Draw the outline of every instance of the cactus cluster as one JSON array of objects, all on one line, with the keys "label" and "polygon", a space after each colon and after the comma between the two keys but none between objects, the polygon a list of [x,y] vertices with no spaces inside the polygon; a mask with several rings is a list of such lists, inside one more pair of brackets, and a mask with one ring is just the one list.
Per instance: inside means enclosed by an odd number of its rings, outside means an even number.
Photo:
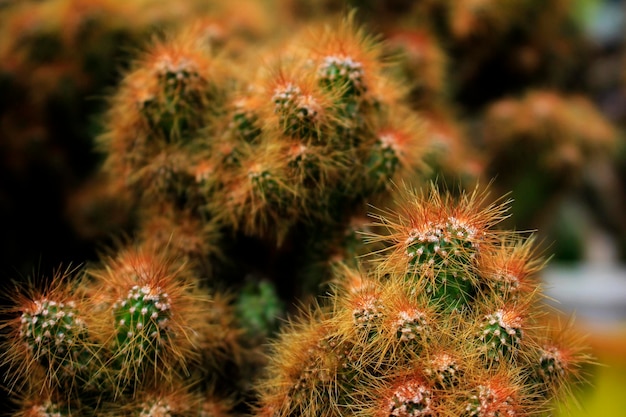
[{"label": "cactus cluster", "polygon": [[[372,149],[373,155],[356,155],[367,160],[374,189],[379,188],[389,170],[396,171],[420,160],[418,151],[392,156],[388,152],[407,143],[386,140],[395,136],[407,138],[418,126],[433,178],[471,185],[477,176],[502,182],[501,193],[514,189],[535,210],[546,206],[540,199],[526,198],[523,180],[503,181],[512,165],[500,165],[498,150],[482,145],[486,138],[479,126],[490,121],[483,108],[505,95],[518,95],[529,89],[552,85],[556,96],[578,89],[581,60],[572,60],[588,48],[579,22],[574,19],[572,0],[552,0],[540,7],[528,0],[509,2],[467,0],[455,3],[439,0],[410,3],[352,2],[348,0],[246,0],[239,4],[188,0],[172,5],[152,0],[54,0],[9,2],[0,9],[0,84],[8,92],[0,102],[0,122],[6,138],[3,142],[3,173],[14,180],[2,188],[11,199],[24,202],[14,212],[26,211],[41,222],[18,222],[8,232],[5,250],[7,260],[20,256],[31,240],[22,237],[44,229],[52,235],[64,232],[68,243],[81,256],[92,257],[94,241],[108,239],[111,231],[130,230],[137,218],[153,217],[133,212],[135,195],[117,179],[92,178],[99,161],[91,150],[93,137],[104,131],[100,144],[107,154],[111,145],[123,153],[123,143],[108,143],[115,124],[133,131],[131,102],[145,100],[142,112],[156,134],[190,134],[211,139],[211,153],[222,152],[227,160],[236,157],[231,151],[243,152],[244,159],[258,153],[257,141],[265,151],[301,161],[303,148],[294,144],[273,150],[262,137],[271,136],[273,122],[285,123],[289,136],[313,135],[301,130],[304,119],[322,129],[314,135],[328,135],[327,128],[334,123],[342,133],[355,105],[370,114],[364,115],[365,131],[376,129],[385,140],[361,145]],[[302,44],[302,28],[321,22],[352,4],[358,8],[357,19],[381,35],[370,51],[359,51],[335,41],[336,49],[316,43],[328,41],[316,28]],[[280,116],[265,102],[278,86],[280,76],[292,77],[299,64],[310,75],[292,85],[332,89],[352,78],[343,92],[306,94],[328,107],[317,108],[310,100],[304,109]],[[302,196],[315,201],[315,192],[273,178],[268,186],[281,188],[280,208],[268,219],[256,208],[268,203],[258,191],[245,189],[243,179],[226,185],[239,195],[228,204],[237,207],[241,199],[264,200],[254,205],[257,223],[269,222],[282,210],[301,219],[304,206],[310,214],[318,209],[308,203],[293,207]],[[168,46],[193,55],[190,65],[212,62],[221,68],[196,67],[196,72],[176,71],[177,59],[162,62],[163,78],[182,77],[157,95],[158,49],[166,54]],[[352,155],[319,152],[308,148],[307,159],[321,159],[322,171],[314,174],[332,180],[351,170]],[[135,160],[133,183],[158,188],[159,164]],[[195,145],[161,151],[161,155],[181,151],[162,169],[176,171],[189,162],[187,152],[196,153]],[[376,117],[362,105],[378,94],[393,110]],[[221,168],[221,162],[199,157],[191,177],[202,178],[208,170]],[[138,58],[135,51],[156,30],[170,34],[164,42],[154,41]],[[330,103],[343,94],[353,94],[364,87],[368,90],[351,106]],[[69,260],[50,237],[36,249]],[[382,83],[372,85],[381,59],[400,65],[384,65]],[[35,194],[54,201],[54,210],[40,210]],[[223,83],[216,91],[195,76]],[[228,137],[236,137],[255,146],[235,146]],[[118,119],[101,122],[102,110],[108,106],[111,117]],[[194,36],[180,35],[195,24],[200,27]],[[197,35],[203,45],[180,45]],[[263,226],[252,225],[231,219],[239,227],[258,229]],[[138,136],[133,158],[144,152]],[[213,192],[215,184],[210,180],[201,193]],[[268,176],[252,168],[251,179]],[[315,68],[307,68],[309,55],[316,58]],[[578,153],[580,144],[573,140],[570,153]],[[114,70],[124,68],[121,84]],[[295,228],[284,224],[279,236]],[[401,135],[386,134],[400,126]],[[390,95],[403,98],[399,107]],[[215,98],[210,109],[199,109]],[[326,72],[327,81],[314,82]],[[601,158],[604,164],[611,157],[603,153]],[[294,170],[274,165],[273,170]],[[312,175],[299,168],[297,175]],[[171,94],[189,94],[185,99]],[[262,180],[254,188],[265,188]],[[117,175],[131,175],[122,169]],[[121,89],[129,89],[124,99]],[[115,96],[107,103],[104,96]]]},{"label": "cactus cluster", "polygon": [[[31,265],[30,252],[46,253],[53,259],[48,267],[53,268],[59,263],[94,257],[93,242],[107,240],[112,230],[118,232],[132,224],[126,201],[118,198],[121,190],[98,178],[92,179],[101,158],[94,150],[94,139],[101,131],[101,115],[108,105],[105,99],[119,82],[119,72],[129,58],[157,31],[171,30],[198,16],[205,17],[208,30],[206,35],[214,45],[233,38],[248,39],[262,35],[267,29],[267,23],[263,23],[264,8],[254,0],[241,2],[246,13],[237,10],[238,18],[232,19],[235,6],[226,2],[211,2],[188,0],[174,4],[151,0],[48,0],[2,1],[0,7],[0,129],[4,133],[0,150],[1,194],[6,196],[5,215],[17,217],[6,229],[1,243],[3,259],[24,274],[30,273]],[[63,246],[74,252],[71,256],[63,255]],[[63,235],[64,246],[59,245],[59,234]],[[29,238],[33,233],[39,236],[36,242]]]},{"label": "cactus cluster", "polygon": [[[572,68],[564,57],[582,41],[578,36],[561,36],[571,25],[564,0],[552,0],[540,7],[532,0],[492,1],[358,2],[358,10],[343,14],[344,1],[277,0],[230,2],[181,1],[169,4],[152,0],[53,0],[1,7],[0,86],[10,85],[10,99],[0,99],[0,124],[8,134],[2,157],[28,166],[28,137],[53,135],[45,126],[23,130],[22,120],[52,119],[44,114],[76,81],[75,94],[101,95],[108,78],[89,69],[92,64],[106,72],[117,63],[118,38],[134,46],[157,25],[160,31],[123,61],[118,83],[105,97],[97,128],[68,123],[88,135],[101,159],[92,178],[64,195],[63,211],[79,236],[104,239],[105,252],[86,260],[82,269],[56,271],[47,284],[26,283],[9,292],[9,307],[2,312],[0,363],[20,416],[224,416],[291,417],[355,415],[389,417],[449,416],[480,417],[549,415],[555,400],[564,397],[580,379],[589,356],[568,325],[553,324],[542,302],[539,272],[544,263],[534,236],[502,230],[511,202],[491,201],[481,187],[467,193],[468,184],[487,183],[500,194],[513,189],[516,201],[542,205],[523,194],[523,186],[537,183],[507,176],[523,151],[541,155],[530,174],[556,173],[556,181],[581,176],[591,153],[603,162],[614,148],[617,133],[589,101],[527,86],[545,77],[564,86]],[[432,183],[459,183],[458,192],[441,192]]]},{"label": "cactus cluster", "polygon": [[[169,239],[168,234],[154,233],[155,219],[161,219],[160,227],[179,229],[171,249],[183,242],[179,253],[194,261],[219,258],[218,251],[240,235],[262,243],[311,253],[310,236],[329,241],[339,238],[350,216],[363,213],[365,200],[387,193],[391,181],[410,180],[421,170],[425,141],[419,115],[409,110],[404,93],[383,55],[382,44],[360,27],[352,16],[326,26],[314,25],[275,48],[244,54],[214,47],[206,38],[207,26],[202,21],[157,40],[131,66],[113,98],[106,119],[106,129],[98,142],[105,155],[102,173],[129,197],[137,213],[137,233],[146,240]],[[257,68],[248,63],[261,59],[264,65]],[[328,255],[328,249],[320,249],[318,260]],[[194,227],[182,230],[183,220]],[[237,258],[237,254],[226,253],[226,258]]]},{"label": "cactus cluster", "polygon": [[[191,415],[199,415],[203,405],[221,403],[225,413],[232,408],[230,396],[238,390],[245,391],[246,387],[237,386],[235,375],[244,373],[242,356],[245,349],[241,339],[241,332],[234,322],[234,313],[223,296],[206,290],[187,267],[156,249],[127,246],[111,256],[103,256],[100,262],[80,270],[58,271],[46,286],[24,288],[8,312],[14,317],[3,324],[6,334],[3,344],[3,362],[7,369],[5,382],[20,395],[19,402],[34,415],[167,415],[165,409],[182,416],[177,409],[182,407]],[[224,379],[227,372],[233,380]]]},{"label": "cactus cluster", "polygon": [[360,265],[337,268],[334,278],[335,288],[326,301],[290,323],[274,343],[265,378],[260,386],[260,397],[257,416],[329,416],[352,415],[413,417],[422,416],[519,416],[546,415],[554,399],[570,389],[581,376],[581,366],[589,360],[581,344],[567,342],[544,322],[545,312],[540,303],[541,293],[536,274],[544,263],[532,247],[533,237],[498,230],[494,227],[506,214],[507,202],[486,203],[485,194],[476,191],[456,199],[433,188],[424,194],[407,187],[396,190],[397,206],[374,214],[379,228],[368,236],[370,240],[384,243],[385,248],[366,258]]}]

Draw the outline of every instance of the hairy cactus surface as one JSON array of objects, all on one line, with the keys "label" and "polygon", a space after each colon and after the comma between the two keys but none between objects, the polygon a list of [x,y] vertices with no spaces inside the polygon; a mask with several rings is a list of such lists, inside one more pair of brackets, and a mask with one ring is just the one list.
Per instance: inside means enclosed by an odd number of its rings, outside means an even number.
[{"label": "hairy cactus surface", "polygon": [[[582,37],[567,10],[571,0],[551,0],[539,7],[534,0],[319,1],[301,0],[181,1],[166,3],[153,0],[25,0],[0,5],[0,90],[9,87],[0,102],[2,172],[26,178],[1,187],[1,198],[28,195],[27,228],[16,222],[3,237],[0,253],[9,260],[37,230],[62,253],[64,234],[38,212],[63,217],[88,255],[81,268],[56,271],[46,283],[21,283],[5,292],[8,306],[0,309],[0,366],[18,416],[208,416],[255,415],[268,417],[347,416],[413,417],[424,416],[487,417],[544,415],[581,380],[588,355],[568,324],[554,323],[543,303],[538,274],[545,262],[534,235],[503,230],[510,222],[532,230],[537,224],[508,215],[524,204],[530,216],[565,184],[569,193],[616,149],[616,130],[584,96],[569,94],[579,65],[567,59],[569,51],[582,51]],[[490,199],[478,182],[500,195],[511,191],[515,202]],[[30,170],[44,161],[46,167],[30,178]],[[82,185],[75,176],[95,172]],[[423,184],[445,184],[450,192]],[[47,183],[58,180],[65,184],[48,189]]]},{"label": "hairy cactus surface", "polygon": [[[222,402],[224,410],[232,408],[230,396],[247,389],[238,385],[236,373],[244,373],[244,344],[231,307],[224,297],[203,287],[190,269],[170,258],[161,249],[129,246],[118,249],[113,256],[103,256],[99,263],[74,271],[60,271],[54,275],[45,289],[26,287],[6,312],[11,317],[1,326],[7,332],[3,342],[2,362],[9,368],[5,380],[28,412],[56,415],[163,415],[166,409],[179,416],[179,409],[197,416],[204,401]],[[233,379],[219,381],[227,375]]]},{"label": "hairy cactus surface", "polygon": [[397,190],[397,207],[375,213],[379,230],[368,237],[387,246],[356,267],[338,268],[335,278],[336,286],[327,301],[293,321],[274,342],[256,416],[318,416],[365,415],[410,417],[423,416],[519,416],[548,415],[554,399],[568,392],[581,377],[580,369],[589,359],[582,345],[573,340],[556,342],[554,329],[544,323],[539,283],[534,275],[543,263],[530,248],[533,238],[495,229],[496,224],[505,217],[507,202],[487,203],[486,194],[476,191],[456,199],[449,194],[441,193],[433,186],[429,191],[420,193],[408,187]]}]

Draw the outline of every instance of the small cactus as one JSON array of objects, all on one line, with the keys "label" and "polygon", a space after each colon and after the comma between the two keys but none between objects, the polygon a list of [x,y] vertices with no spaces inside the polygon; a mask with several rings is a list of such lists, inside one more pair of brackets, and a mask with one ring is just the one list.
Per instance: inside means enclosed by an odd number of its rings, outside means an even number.
[{"label": "small cactus", "polygon": [[73,282],[71,270],[59,271],[53,275],[47,289],[25,288],[9,312],[14,318],[4,324],[9,333],[4,343],[4,350],[1,361],[8,366],[11,385],[18,383],[29,374],[43,371],[43,386],[48,387],[60,386],[72,391],[90,382],[90,374],[100,366],[96,345],[93,339],[93,330],[89,323],[89,305],[76,292],[79,287]]},{"label": "small cactus", "polygon": [[89,364],[91,357],[88,345],[88,333],[86,324],[80,316],[83,312],[78,312],[75,302],[70,300],[66,303],[45,298],[33,300],[33,307],[22,312],[20,334],[32,355],[33,359],[43,366],[48,366],[58,369],[60,378],[65,378],[80,375]]},{"label": "small cactus", "polygon": [[511,359],[520,347],[523,335],[522,331],[523,327],[523,320],[520,314],[514,310],[508,309],[500,309],[485,316],[481,326],[479,339],[484,345],[486,352],[485,354],[489,359],[500,360],[500,358]]}]

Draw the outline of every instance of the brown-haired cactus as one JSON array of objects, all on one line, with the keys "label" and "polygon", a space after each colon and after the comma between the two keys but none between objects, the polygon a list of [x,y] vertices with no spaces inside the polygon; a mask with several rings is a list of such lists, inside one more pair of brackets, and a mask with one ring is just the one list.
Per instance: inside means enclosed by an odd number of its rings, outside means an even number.
[{"label": "brown-haired cactus", "polygon": [[589,360],[579,341],[553,336],[558,333],[545,324],[540,289],[534,274],[543,262],[531,251],[532,238],[511,232],[496,230],[495,225],[506,215],[507,202],[488,203],[487,193],[477,191],[454,198],[433,186],[424,193],[407,187],[396,190],[396,207],[375,213],[380,231],[370,234],[370,239],[386,244],[386,248],[374,254],[357,269],[343,268],[337,270],[336,287],[329,297],[329,301],[285,328],[273,346],[266,376],[260,387],[260,402],[256,414],[262,416],[314,416],[367,415],[408,417],[427,416],[463,416],[470,417],[547,415],[555,398],[570,389],[581,378],[580,367]]},{"label": "brown-haired cactus", "polygon": [[[597,120],[588,126],[573,123],[577,114],[596,114],[584,101],[564,103],[545,93],[487,108],[495,87],[475,75],[489,65],[503,47],[509,56],[531,39],[523,20],[542,13],[530,0],[490,1],[363,2],[360,10],[338,18],[303,19],[296,7],[325,12],[336,0],[312,3],[308,0],[245,0],[234,5],[190,0],[154,9],[155,0],[140,0],[149,13],[137,17],[137,32],[158,21],[161,32],[122,65],[118,86],[112,89],[94,137],[102,164],[90,190],[76,194],[68,211],[76,226],[86,223],[80,235],[107,236],[106,252],[94,255],[73,275],[56,274],[49,285],[8,292],[12,306],[2,311],[0,365],[9,370],[5,380],[20,409],[16,415],[197,416],[262,415],[268,417],[346,416],[449,417],[536,416],[548,413],[552,402],[582,379],[581,365],[589,358],[567,326],[547,324],[537,273],[544,264],[532,236],[500,230],[510,204],[503,199],[491,202],[485,190],[461,191],[489,169],[490,156],[479,153],[470,134],[483,132],[485,148],[507,151],[530,131],[563,133],[563,120],[588,140],[580,149],[565,139],[538,148],[547,166],[570,173],[581,167],[581,151],[611,147],[613,131]],[[82,3],[86,12],[88,0],[51,0],[36,10],[52,11],[57,3],[67,5],[63,20],[78,26],[65,28],[77,42],[90,20],[79,19]],[[415,191],[431,178],[461,184],[458,192]],[[141,7],[119,0],[95,1],[121,10],[127,22]],[[18,23],[0,33],[27,33],[31,15],[20,7]],[[15,70],[21,61],[8,54],[15,42],[1,39],[0,56]],[[10,72],[26,84],[36,64],[24,62],[25,73]],[[287,322],[280,320],[299,303],[305,313]],[[38,45],[15,38],[24,54]],[[0,107],[15,107],[11,98],[0,101]],[[378,32],[380,37],[366,29],[370,18]],[[563,161],[543,151],[556,148]],[[367,216],[366,207],[387,207]],[[263,379],[252,378],[267,363]],[[123,239],[112,228],[124,224]],[[45,15],[37,11],[33,30]],[[73,54],[62,42],[62,57]],[[96,218],[89,233],[89,212]],[[264,354],[269,339],[272,354]]]},{"label": "brown-haired cactus", "polygon": [[[166,250],[146,245],[121,244],[111,255],[102,255],[99,262],[74,271],[58,271],[47,286],[27,286],[15,295],[13,305],[2,312],[5,318],[0,325],[3,335],[0,363],[8,370],[5,380],[25,415],[121,415],[136,415],[127,410],[148,408],[142,415],[157,415],[155,410],[161,410],[161,397],[171,400],[172,412],[182,407],[197,416],[205,398],[232,409],[231,395],[247,388],[240,386],[236,375],[244,373],[243,362],[250,363],[241,338],[242,332],[234,318],[234,312],[226,297],[203,286],[193,270],[178,258],[172,258]],[[142,399],[151,395],[159,397],[152,402]]]}]

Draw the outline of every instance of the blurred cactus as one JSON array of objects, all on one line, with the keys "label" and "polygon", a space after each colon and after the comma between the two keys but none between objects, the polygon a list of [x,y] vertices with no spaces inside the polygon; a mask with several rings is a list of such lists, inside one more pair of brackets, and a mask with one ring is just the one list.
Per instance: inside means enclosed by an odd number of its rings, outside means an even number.
[{"label": "blurred cactus", "polygon": [[[510,190],[516,198],[512,206],[516,226],[521,229],[539,228],[544,231],[544,236],[559,230],[553,226],[556,216],[563,216],[560,206],[575,193],[586,188],[596,194],[600,189],[616,187],[611,172],[616,160],[616,152],[620,145],[620,138],[616,129],[587,98],[579,95],[567,95],[545,90],[531,90],[519,98],[506,98],[493,102],[486,110],[482,125],[482,133],[486,158],[485,165],[486,174],[492,176],[498,175],[497,186],[499,190]],[[597,175],[602,175],[606,184],[599,185]],[[565,253],[567,248],[556,247],[557,254]],[[614,224],[616,229],[621,229],[618,219]],[[566,236],[561,232],[561,240],[565,243]],[[570,230],[569,237],[574,237]]]},{"label": "blurred cactus", "polygon": [[[59,261],[70,262],[75,256],[94,258],[95,241],[107,240],[111,233],[126,231],[133,220],[124,202],[117,198],[119,194],[105,185],[94,191],[100,178],[93,178],[101,157],[93,151],[93,138],[101,132],[101,114],[107,106],[105,98],[118,82],[120,69],[125,67],[130,55],[156,31],[169,30],[183,24],[187,19],[206,16],[204,38],[216,47],[228,40],[232,43],[258,37],[267,31],[267,23],[263,23],[264,8],[252,1],[247,1],[243,11],[223,2],[213,4],[192,0],[172,4],[153,0],[56,0],[44,1],[27,0],[0,2],[0,129],[3,133],[0,154],[1,175],[5,179],[0,186],[3,216],[14,216],[18,221],[11,222],[2,239],[2,260],[25,274],[30,273],[31,265],[41,253],[49,253],[51,268]],[[41,235],[36,242],[25,237],[34,233]],[[112,215],[115,210],[115,215],[103,220],[102,210]],[[64,236],[63,245],[59,245],[59,235]]]},{"label": "blurred cactus", "polygon": [[15,294],[14,305],[10,311],[15,316],[4,325],[8,330],[3,358],[9,369],[7,380],[10,386],[20,386],[25,383],[26,379],[38,369],[48,371],[43,374],[43,387],[56,386],[70,388],[76,384],[84,384],[88,382],[88,373],[97,370],[98,364],[95,346],[91,340],[92,329],[85,312],[92,308],[77,293],[77,285],[69,281],[68,272],[59,271],[55,274],[48,289],[44,291],[39,288],[27,288],[20,293]]},{"label": "blurred cactus", "polygon": [[[306,250],[303,244],[311,233],[304,230],[314,225],[332,234],[355,213],[359,213],[366,198],[386,192],[391,180],[408,179],[422,167],[421,161],[425,146],[419,119],[403,102],[403,92],[382,58],[381,45],[350,18],[329,27],[312,27],[286,44],[262,53],[260,69],[247,67],[244,60],[259,59],[255,56],[230,56],[226,53],[217,54],[202,36],[206,29],[202,22],[183,29],[153,44],[131,67],[111,101],[105,132],[99,140],[106,157],[102,171],[115,182],[125,180],[138,214],[140,231],[155,215],[176,218],[186,215],[200,227],[219,231],[213,244],[206,244],[207,249],[228,247],[224,242],[241,234],[263,245],[278,245],[274,257],[288,256],[290,250]],[[212,254],[205,251],[192,254],[200,260]],[[223,253],[227,259],[239,257],[233,253]]]}]

